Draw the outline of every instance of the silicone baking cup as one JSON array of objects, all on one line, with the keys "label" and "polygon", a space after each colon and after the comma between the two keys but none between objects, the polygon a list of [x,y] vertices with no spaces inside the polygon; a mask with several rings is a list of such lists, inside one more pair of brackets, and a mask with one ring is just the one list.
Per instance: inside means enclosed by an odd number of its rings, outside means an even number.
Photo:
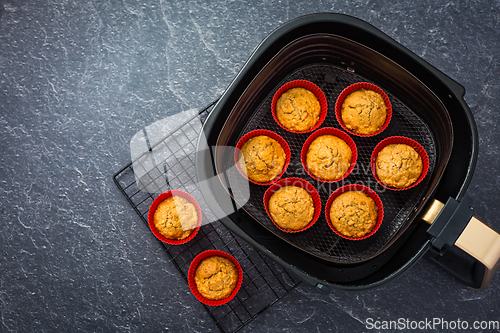
[{"label": "silicone baking cup", "polygon": [[[243,272],[241,267],[238,261],[234,257],[227,253],[222,251],[216,250],[207,250],[197,255],[193,260],[190,265],[188,272],[188,283],[191,291],[196,298],[201,302],[207,305],[212,306],[217,306],[225,304],[232,300],[238,292],[242,284],[243,278]],[[202,260],[213,256],[220,256],[228,259],[236,266],[238,273],[238,281],[235,288],[230,295],[226,298],[219,300],[211,300],[206,298],[201,295],[196,286],[195,279],[195,275],[196,269]]]},{"label": "silicone baking cup", "polygon": [[[199,230],[201,225],[202,220],[202,216],[201,209],[198,203],[191,195],[186,192],[179,190],[172,190],[162,193],[157,197],[155,199],[151,205],[148,212],[148,223],[151,230],[156,237],[163,242],[172,245],[179,245],[184,244],[188,242],[195,237]],[[193,231],[187,238],[180,240],[175,240],[169,239],[163,236],[154,225],[153,217],[157,207],[159,203],[172,196],[179,196],[184,198],[191,202],[195,207],[197,211],[198,219],[197,226]]]},{"label": "silicone baking cup", "polygon": [[[339,181],[346,178],[350,174],[354,168],[357,161],[357,154],[358,156],[357,148],[354,142],[350,136],[338,129],[330,127],[326,127],[316,131],[310,135],[303,145],[301,152],[301,162],[304,169],[311,177],[319,181],[331,183]],[[343,176],[337,179],[333,180],[324,180],[317,177],[310,172],[307,167],[306,159],[308,150],[311,143],[318,137],[324,135],[332,135],[337,137],[345,141],[350,148],[352,153],[351,161],[351,165]]]},{"label": "silicone baking cup", "polygon": [[[390,123],[392,116],[392,105],[386,93],[382,89],[375,85],[367,82],[359,82],[349,86],[343,90],[337,99],[335,107],[335,113],[337,120],[343,129],[349,133],[357,136],[364,137],[369,137],[377,135],[384,131]],[[342,109],[342,105],[346,97],[351,93],[355,91],[361,89],[365,89],[374,91],[380,94],[385,102],[387,110],[386,120],[382,127],[376,132],[372,134],[365,135],[356,133],[346,127],[342,119],[341,113]]]},{"label": "silicone baking cup", "polygon": [[[382,223],[384,215],[383,206],[382,202],[379,196],[371,189],[363,185],[357,184],[351,184],[339,188],[331,194],[326,204],[325,210],[325,214],[326,220],[331,230],[339,236],[345,239],[352,240],[362,240],[366,239],[370,237],[378,230]],[[336,230],[332,223],[330,219],[330,210],[332,203],[336,197],[343,193],[347,192],[350,191],[361,191],[368,195],[369,197],[373,199],[378,209],[378,213],[377,220],[376,224],[372,231],[362,237],[349,237],[342,234]]]},{"label": "silicone baking cup", "polygon": [[[295,80],[287,83],[280,87],[276,92],[273,97],[271,104],[271,111],[274,119],[279,126],[285,130],[294,133],[304,133],[311,132],[319,128],[325,119],[327,114],[328,107],[326,98],[322,90],[312,82],[305,80]],[[318,122],[312,128],[305,131],[295,131],[287,128],[282,125],[279,121],[276,114],[276,104],[280,96],[285,92],[293,88],[297,88],[298,87],[305,88],[313,93],[319,101],[321,109]]]},{"label": "silicone baking cup", "polygon": [[[269,185],[277,181],[285,172],[290,162],[291,156],[291,151],[289,146],[285,140],[281,136],[271,131],[262,129],[259,129],[248,132],[238,141],[234,154],[234,160],[236,167],[242,176],[251,182],[258,185]],[[272,180],[268,182],[260,183],[250,179],[248,177],[241,169],[239,163],[238,164],[240,150],[246,141],[253,137],[257,136],[260,135],[264,135],[270,137],[274,139],[281,145],[284,150],[286,157],[284,165],[281,173]]]},{"label": "silicone baking cup", "polygon": [[[307,181],[300,178],[292,177],[290,178],[286,178],[275,183],[268,188],[264,194],[263,199],[264,206],[267,214],[276,227],[280,229],[281,231],[289,233],[294,233],[301,232],[311,227],[318,219],[320,215],[321,211],[321,200],[317,191],[315,187]],[[275,223],[270,213],[268,205],[269,200],[274,192],[285,186],[297,186],[302,188],[306,190],[311,196],[313,200],[314,208],[314,214],[311,222],[303,228],[298,230],[290,230],[284,229]]]},{"label": "silicone baking cup", "polygon": [[[392,136],[381,141],[375,148],[372,153],[371,158],[371,167],[372,173],[378,183],[385,188],[396,191],[400,191],[409,189],[414,187],[420,183],[425,177],[429,169],[429,160],[428,155],[424,148],[416,141],[412,139],[406,137],[398,136]],[[384,184],[378,177],[376,171],[376,160],[379,152],[386,146],[391,144],[407,144],[415,149],[422,159],[423,165],[422,173],[415,183],[405,188],[396,188],[390,187]]]}]

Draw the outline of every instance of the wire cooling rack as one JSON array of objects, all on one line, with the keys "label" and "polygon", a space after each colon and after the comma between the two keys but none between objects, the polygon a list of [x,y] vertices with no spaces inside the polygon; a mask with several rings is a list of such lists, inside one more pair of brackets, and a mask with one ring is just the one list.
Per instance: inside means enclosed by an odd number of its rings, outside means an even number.
[{"label": "wire cooling rack", "polygon": [[[300,283],[299,279],[290,274],[274,262],[261,254],[226,228],[222,223],[217,221],[203,225],[194,239],[185,244],[173,246],[161,242],[165,251],[186,282],[190,263],[200,253],[206,250],[216,249],[229,253],[237,259],[243,270],[243,283],[236,297],[222,306],[213,307],[202,304],[207,312],[221,332],[235,332],[241,329]],[[153,164],[144,158],[147,152],[139,156],[116,173],[113,178],[115,183],[144,223],[148,225],[147,218],[149,206],[160,193],[174,188],[190,192],[199,191],[191,185],[194,184],[194,155],[196,142],[201,126],[192,126],[194,122],[204,122],[216,101],[214,101],[157,142],[151,145],[146,134],[147,151],[151,152],[156,149],[162,149],[162,159],[158,160],[158,153]],[[215,220],[204,202],[200,202],[204,220]],[[141,170],[139,180],[136,170]],[[199,196],[195,196],[199,202]]]}]

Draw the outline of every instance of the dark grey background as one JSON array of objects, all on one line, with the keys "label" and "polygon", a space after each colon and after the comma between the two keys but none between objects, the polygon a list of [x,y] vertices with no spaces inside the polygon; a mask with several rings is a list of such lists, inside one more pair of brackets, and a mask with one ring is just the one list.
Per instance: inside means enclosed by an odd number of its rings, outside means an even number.
[{"label": "dark grey background", "polygon": [[[130,160],[129,141],[135,133],[151,123],[180,111],[204,106],[222,93],[261,40],[280,24],[303,14],[326,11],[350,14],[369,22],[463,85],[467,91],[465,99],[474,113],[480,137],[478,165],[468,193],[474,198],[475,214],[499,231],[500,143],[500,1],[492,1],[244,1],[88,0],[0,0],[0,248],[0,332],[126,331],[212,332],[215,327],[169,260],[163,249],[114,185],[112,175]],[[246,327],[243,332],[286,332],[367,331],[364,323],[369,318],[385,320],[439,318],[447,320],[500,320],[500,273],[485,291],[469,290],[429,261],[420,261],[401,278],[379,289],[357,293],[334,292],[328,296],[320,295],[304,285],[300,286]]]}]

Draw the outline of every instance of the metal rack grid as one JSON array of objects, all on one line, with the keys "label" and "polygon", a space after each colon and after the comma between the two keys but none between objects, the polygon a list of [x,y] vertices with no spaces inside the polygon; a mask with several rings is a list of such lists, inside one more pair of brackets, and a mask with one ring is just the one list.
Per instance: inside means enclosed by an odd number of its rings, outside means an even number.
[{"label": "metal rack grid", "polygon": [[[328,110],[327,115],[319,129],[330,127],[335,128],[345,133],[335,115],[335,106],[338,97],[344,89],[353,84],[360,82],[376,83],[358,74],[337,66],[329,64],[316,63],[302,66],[292,71],[273,87],[260,102],[259,106],[251,108],[252,116],[246,124],[237,128],[231,127],[231,131],[239,131],[239,135],[232,141],[224,141],[228,145],[235,144],[241,137],[253,130],[260,129],[269,130],[281,136],[287,143],[291,151],[291,160],[282,179],[289,177],[296,177],[304,179],[312,184],[320,195],[323,211],[330,195],[341,186],[352,184],[362,184],[374,190],[383,202],[384,220],[377,232],[367,239],[356,241],[347,240],[334,233],[328,225],[324,214],[320,214],[318,221],[307,232],[293,233],[285,233],[278,229],[261,204],[267,187],[249,183],[250,195],[243,208],[261,224],[276,236],[310,254],[335,263],[351,263],[365,261],[380,253],[409,222],[409,217],[421,201],[432,177],[425,177],[420,184],[413,188],[402,191],[387,190],[376,182],[371,170],[371,157],[373,150],[381,140],[393,136],[401,136],[413,139],[424,147],[429,157],[429,174],[432,174],[436,160],[436,146],[434,137],[428,125],[409,107],[396,96],[386,92],[392,104],[392,118],[388,127],[380,135],[369,137],[361,137],[348,134],[355,143],[357,150],[357,160],[353,172],[342,181],[327,183],[315,179],[306,173],[301,160],[301,153],[304,143],[311,133],[299,134],[289,132],[280,127],[269,110],[274,93],[286,83],[295,80],[306,80],[316,84],[323,92],[328,102]],[[235,198],[241,197],[245,198],[245,194],[238,193],[248,182],[238,171],[230,168],[234,161],[226,158],[216,162],[217,168],[232,170],[228,175]],[[222,129],[221,133],[227,134],[228,130]]]},{"label": "metal rack grid", "polygon": [[[229,253],[235,257],[242,267],[244,276],[242,285],[236,297],[223,306],[211,307],[203,304],[205,309],[221,332],[236,332],[242,328],[299,284],[301,282],[274,262],[261,254],[248,244],[236,236],[218,221],[203,225],[194,239],[183,245],[172,246],[161,242],[166,252],[187,283],[189,265],[196,255],[206,250],[216,249]],[[115,183],[144,223],[148,225],[147,217],[149,206],[159,193],[175,188],[191,192],[199,190],[192,188],[194,171],[194,152],[193,147],[198,135],[196,128],[191,125],[194,120],[204,122],[216,100],[189,119],[158,142],[151,146],[146,135],[147,148],[149,152],[163,144],[168,147],[165,143],[173,138],[178,150],[168,148],[163,161],[155,161],[153,167],[140,164],[142,159],[147,152],[139,156],[116,173],[113,178]],[[204,202],[200,202],[204,219],[214,219]],[[139,180],[134,172],[134,168],[141,168],[145,171]]]}]

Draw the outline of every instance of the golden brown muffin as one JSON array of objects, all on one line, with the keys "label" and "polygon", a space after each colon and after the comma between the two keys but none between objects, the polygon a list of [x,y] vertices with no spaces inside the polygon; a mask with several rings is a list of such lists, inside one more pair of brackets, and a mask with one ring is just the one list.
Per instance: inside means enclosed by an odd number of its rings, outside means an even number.
[{"label": "golden brown muffin", "polygon": [[194,230],[197,225],[198,219],[197,211],[194,205],[188,200],[179,196],[172,196],[159,203],[153,215],[153,221],[156,228],[159,232],[161,234],[168,239],[175,240],[181,240],[187,238]]},{"label": "golden brown muffin", "polygon": [[315,176],[323,180],[327,180],[329,181],[338,179],[345,175],[351,164],[352,156],[352,151],[345,141],[333,135],[322,135],[313,140],[308,149],[306,157],[306,165],[308,170]]},{"label": "golden brown muffin", "polygon": [[341,117],[344,124],[347,128],[355,133],[365,135],[373,134],[383,127],[387,116],[387,107],[381,95],[374,91],[365,89],[360,89],[349,94],[345,99],[342,105],[341,112]]},{"label": "golden brown muffin", "polygon": [[376,225],[378,216],[378,209],[373,199],[361,191],[349,191],[341,194],[334,199],[330,208],[330,221],[336,230],[343,235],[348,237],[359,238],[364,236],[371,232]]},{"label": "golden brown muffin", "polygon": [[279,122],[286,128],[293,131],[306,131],[314,127],[318,123],[321,110],[320,104],[314,93],[304,88],[297,87],[288,90],[279,97],[276,103],[276,115]]},{"label": "golden brown muffin", "polygon": [[241,148],[239,155],[239,164],[242,171],[248,178],[256,182],[263,183],[269,182],[278,176],[282,172],[286,159],[286,155],[282,146],[274,139],[264,135],[259,135],[251,138],[245,142]]},{"label": "golden brown muffin", "polygon": [[410,186],[416,182],[422,173],[423,167],[422,158],[413,147],[405,144],[391,144],[384,147],[378,154],[376,160],[376,173],[380,181],[389,187],[396,188],[405,188]]},{"label": "golden brown muffin", "polygon": [[198,290],[203,297],[212,300],[219,300],[227,298],[232,293],[236,286],[239,278],[236,266],[227,258],[220,256],[211,256],[202,260],[196,269],[195,274],[195,283]]},{"label": "golden brown muffin", "polygon": [[285,186],[273,193],[269,199],[268,206],[270,214],[273,220],[277,225],[286,230],[299,230],[307,226],[312,221],[314,214],[314,203],[310,194],[303,188],[296,186]]}]

